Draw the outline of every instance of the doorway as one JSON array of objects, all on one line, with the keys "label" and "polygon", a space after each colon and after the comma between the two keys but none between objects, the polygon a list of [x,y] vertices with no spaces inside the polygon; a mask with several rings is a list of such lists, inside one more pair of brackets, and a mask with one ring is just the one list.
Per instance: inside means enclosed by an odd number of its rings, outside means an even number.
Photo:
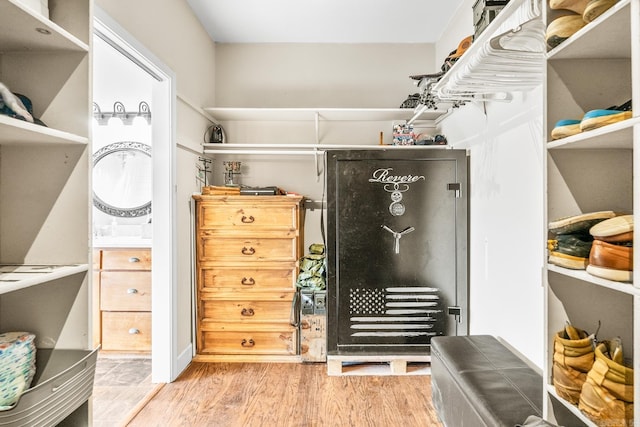
[{"label": "doorway", "polygon": [[[110,87],[108,94],[114,102],[120,101],[126,112],[141,113],[141,102],[145,102],[150,110],[150,136],[148,144],[151,148],[150,173],[151,202],[150,211],[140,217],[144,220],[138,223],[146,236],[151,236],[149,245],[152,259],[151,276],[151,377],[153,383],[163,383],[172,381],[178,376],[175,331],[176,258],[174,241],[176,232],[175,219],[175,104],[175,74],[115,21],[96,5],[94,17],[94,45],[102,44],[120,57],[121,63],[127,63],[130,70],[135,69],[129,76],[121,77],[125,81],[136,82],[143,90],[136,94],[131,91],[116,92],[117,85]],[[100,81],[97,77],[101,71],[109,77],[115,77],[117,73],[112,67],[97,69],[99,49],[94,49],[94,98],[100,97],[100,88],[95,85]],[[129,134],[139,138],[142,134],[141,127],[137,130],[128,130]],[[124,234],[116,218],[115,226],[116,234]],[[142,199],[134,197],[132,203],[136,208]],[[111,111],[113,106],[104,100],[106,110]],[[125,137],[124,141],[135,142],[134,137]],[[123,123],[115,125],[121,129],[127,125]],[[144,114],[140,114],[144,121],[148,118]],[[144,159],[145,153],[136,153]]]}]

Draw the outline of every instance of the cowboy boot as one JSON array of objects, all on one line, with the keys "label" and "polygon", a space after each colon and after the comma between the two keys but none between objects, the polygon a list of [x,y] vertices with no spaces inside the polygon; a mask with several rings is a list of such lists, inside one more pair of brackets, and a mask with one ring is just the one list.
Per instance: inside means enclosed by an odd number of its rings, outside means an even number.
[{"label": "cowboy boot", "polygon": [[552,373],[554,386],[559,396],[572,403],[577,405],[579,399],[580,393],[588,373],[592,367],[594,360],[593,337],[589,335],[584,331],[567,324],[564,330],[557,333],[554,339],[554,349]]},{"label": "cowboy boot", "polygon": [[633,407],[634,392],[633,387],[633,369],[624,366],[622,355],[621,345],[619,339],[600,343],[596,348],[595,353],[596,360],[588,374],[580,395],[579,407],[591,420],[600,425],[633,426],[634,422]]}]

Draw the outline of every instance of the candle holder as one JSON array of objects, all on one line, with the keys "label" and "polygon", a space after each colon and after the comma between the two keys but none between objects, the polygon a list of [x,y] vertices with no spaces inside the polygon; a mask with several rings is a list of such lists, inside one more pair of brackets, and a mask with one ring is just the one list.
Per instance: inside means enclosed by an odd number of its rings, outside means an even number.
[{"label": "candle holder", "polygon": [[223,161],[224,171],[225,169],[224,176],[224,182],[225,186],[232,187],[239,187],[239,178],[241,166],[241,161]]}]

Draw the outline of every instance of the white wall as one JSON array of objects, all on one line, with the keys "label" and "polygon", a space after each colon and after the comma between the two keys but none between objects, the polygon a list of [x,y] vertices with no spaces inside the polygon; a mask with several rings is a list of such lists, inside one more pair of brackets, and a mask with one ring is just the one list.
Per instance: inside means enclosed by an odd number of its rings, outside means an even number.
[{"label": "white wall", "polygon": [[[336,108],[398,108],[409,95],[417,92],[417,88],[409,76],[431,72],[434,66],[433,56],[434,46],[428,44],[216,44],[216,107],[313,107]],[[241,184],[256,186],[275,185],[285,190],[299,193],[312,200],[321,200],[323,196],[323,157],[320,157],[320,177],[316,172],[315,159],[311,156],[275,157],[236,155],[238,156],[218,156],[214,165],[213,183],[222,183],[222,160],[242,160]],[[223,122],[228,142],[275,143],[315,143],[315,126],[313,122]],[[384,132],[385,142],[391,143],[392,122],[331,122],[321,121],[319,134],[321,144],[378,144],[380,132]],[[308,211],[305,223],[305,247],[314,242],[323,242],[320,230],[320,210]],[[413,113],[408,109],[407,118]]]},{"label": "white wall", "polygon": [[[542,273],[545,250],[544,239],[546,227],[543,222],[543,167],[542,86],[530,92],[515,94],[512,102],[469,103],[457,110],[441,123],[442,131],[455,148],[466,148],[470,156],[470,266],[470,306],[470,334],[491,334],[503,339],[541,369],[544,362],[543,346],[544,316]],[[466,36],[473,34],[472,15],[473,0],[467,0],[461,7],[454,22],[438,43],[437,52],[445,56]]]},{"label": "white wall", "polygon": [[[190,258],[191,240],[189,201],[192,194],[199,190],[195,177],[197,173],[196,166],[204,133],[210,123],[202,113],[201,107],[212,105],[215,95],[215,46],[185,1],[170,1],[138,0],[134,1],[96,0],[96,4],[101,8],[175,73],[177,82],[177,130],[177,148],[176,152],[177,174],[177,249],[178,262],[177,305],[177,336],[178,354],[190,360],[191,355],[187,353],[191,343],[191,262]],[[152,313],[161,317],[164,313]]]},{"label": "white wall", "polygon": [[409,75],[426,73],[432,71],[434,46],[428,44],[217,44],[216,93],[216,107],[291,107],[398,108],[408,95],[417,91]]}]

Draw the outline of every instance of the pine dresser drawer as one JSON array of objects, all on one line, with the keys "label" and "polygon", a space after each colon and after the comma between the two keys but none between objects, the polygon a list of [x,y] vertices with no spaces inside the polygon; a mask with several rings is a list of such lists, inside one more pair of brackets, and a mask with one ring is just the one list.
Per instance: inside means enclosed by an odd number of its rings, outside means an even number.
[{"label": "pine dresser drawer", "polygon": [[263,202],[261,206],[247,199],[238,201],[222,201],[218,203],[203,203],[199,205],[198,216],[198,225],[200,229],[218,229],[223,228],[241,230],[274,229],[280,229],[293,230],[298,228],[298,208],[290,203],[280,205],[276,204],[265,207]]},{"label": "pine dresser drawer", "polygon": [[285,327],[279,330],[262,331],[258,330],[246,331],[202,331],[200,354],[248,355],[296,355],[296,330],[292,327]]},{"label": "pine dresser drawer", "polygon": [[296,268],[294,262],[289,265],[282,266],[267,266],[258,268],[250,267],[214,267],[202,265],[198,272],[199,274],[198,282],[199,286],[199,291],[208,293],[224,291],[247,292],[270,290],[289,289],[295,289],[296,273]]},{"label": "pine dresser drawer", "polygon": [[102,269],[107,270],[151,270],[151,249],[134,249],[128,250],[124,249],[110,250],[102,250]]},{"label": "pine dresser drawer", "polygon": [[102,349],[108,351],[112,350],[119,351],[151,351],[151,312],[102,312],[102,313]]},{"label": "pine dresser drawer", "polygon": [[290,320],[291,306],[294,292],[279,294],[280,298],[276,299],[259,299],[233,300],[205,299],[201,300],[199,318],[205,321],[212,319],[222,320],[226,322],[261,323],[281,323],[288,324]]},{"label": "pine dresser drawer", "polygon": [[263,236],[251,237],[253,236],[241,237],[224,237],[202,234],[198,240],[199,249],[198,251],[199,261],[204,262],[212,261],[223,262],[239,262],[243,263],[272,261],[279,262],[293,262],[297,260],[297,250],[298,240],[296,236],[281,236],[277,237]]},{"label": "pine dresser drawer", "polygon": [[151,271],[101,271],[100,290],[101,294],[100,299],[100,309],[107,311],[151,311]]}]

